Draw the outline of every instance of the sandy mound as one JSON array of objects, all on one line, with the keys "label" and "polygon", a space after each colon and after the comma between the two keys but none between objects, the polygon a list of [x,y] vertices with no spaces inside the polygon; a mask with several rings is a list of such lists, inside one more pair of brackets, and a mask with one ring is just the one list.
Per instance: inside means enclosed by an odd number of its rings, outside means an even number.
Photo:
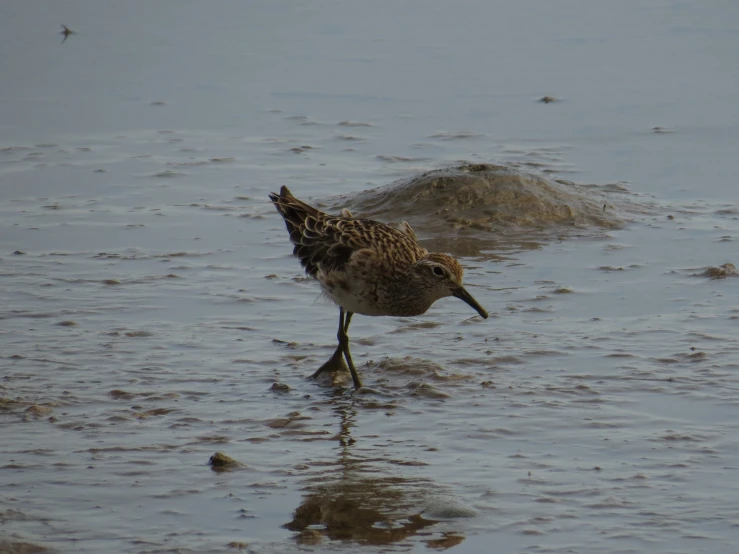
[{"label": "sandy mound", "polygon": [[556,181],[502,166],[483,164],[475,164],[430,171],[410,179],[400,180],[383,187],[330,199],[332,211],[346,207],[356,216],[391,222],[409,221],[415,229],[423,234],[465,229],[501,233],[524,230],[556,230],[561,233],[562,228],[593,229],[611,229],[621,227],[627,220],[621,197],[626,190],[616,186],[608,188],[582,185],[560,180]]}]

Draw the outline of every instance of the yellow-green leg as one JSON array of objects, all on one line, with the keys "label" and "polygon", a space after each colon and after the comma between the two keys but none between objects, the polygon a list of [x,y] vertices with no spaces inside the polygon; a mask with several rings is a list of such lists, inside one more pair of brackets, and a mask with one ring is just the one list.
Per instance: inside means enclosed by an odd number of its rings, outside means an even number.
[{"label": "yellow-green leg", "polygon": [[346,318],[344,309],[340,307],[339,326],[337,337],[339,343],[334,353],[312,376],[314,378],[326,371],[346,371],[348,364],[348,369],[351,373],[355,389],[362,387],[362,383],[357,372],[350,354],[348,331],[353,312],[346,312]]}]

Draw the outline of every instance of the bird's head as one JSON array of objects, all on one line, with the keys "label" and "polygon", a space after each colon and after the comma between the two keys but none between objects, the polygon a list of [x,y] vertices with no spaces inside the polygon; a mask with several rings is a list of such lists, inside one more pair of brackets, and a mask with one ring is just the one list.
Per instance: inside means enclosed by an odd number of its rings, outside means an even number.
[{"label": "bird's head", "polygon": [[453,296],[462,300],[478,312],[481,317],[488,318],[488,313],[467,291],[462,284],[463,276],[463,268],[455,258],[446,254],[427,254],[416,263],[412,270],[414,277],[418,284],[429,296],[431,301],[429,305],[439,299],[449,296]]}]

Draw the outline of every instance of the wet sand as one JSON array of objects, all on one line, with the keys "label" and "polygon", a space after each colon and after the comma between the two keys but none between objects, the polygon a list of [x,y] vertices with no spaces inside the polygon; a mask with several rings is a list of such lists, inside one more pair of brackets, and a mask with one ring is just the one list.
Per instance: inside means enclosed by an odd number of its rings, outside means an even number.
[{"label": "wet sand", "polygon": [[[738,279],[723,264],[737,263],[739,193],[732,178],[739,139],[734,98],[738,77],[724,70],[738,43],[727,16],[734,6],[693,8],[677,3],[627,4],[596,10],[572,4],[421,9],[307,7],[225,4],[221,14],[202,8],[101,6],[84,2],[70,9],[6,4],[0,45],[15,54],[0,62],[3,75],[13,74],[0,110],[0,423],[0,544],[5,550],[75,552],[424,552],[430,550],[524,552],[733,552],[739,535],[736,478],[739,449]],[[621,229],[543,239],[523,232],[517,241],[432,232],[423,244],[462,256],[469,290],[492,315],[484,322],[458,300],[446,299],[418,318],[354,318],[351,351],[367,387],[359,393],[307,378],[334,350],[336,310],[318,298],[318,287],[303,275],[267,193],[286,183],[300,199],[322,202],[458,163],[494,163],[611,190],[648,209]],[[440,29],[474,10],[466,28],[415,36],[412,27]],[[218,451],[235,462],[212,463]],[[76,34],[59,36],[62,21]]]}]

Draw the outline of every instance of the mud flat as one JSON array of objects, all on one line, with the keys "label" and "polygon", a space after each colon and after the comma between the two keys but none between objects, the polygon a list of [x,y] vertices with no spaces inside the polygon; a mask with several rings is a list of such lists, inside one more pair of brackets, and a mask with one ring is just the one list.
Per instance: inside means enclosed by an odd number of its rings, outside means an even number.
[{"label": "mud flat", "polygon": [[[0,127],[0,552],[123,553],[208,552],[373,554],[428,551],[611,554],[621,552],[736,554],[739,538],[737,467],[739,451],[739,279],[735,278],[739,235],[739,189],[736,185],[737,120],[736,3],[632,2],[387,3],[245,3],[147,2],[64,2],[4,2],[0,10],[0,73],[3,77]],[[357,394],[343,384],[306,379],[335,349],[336,309],[318,302],[319,288],[300,270],[268,194],[284,184],[304,200],[327,199],[325,210],[411,224],[427,248],[460,255],[469,289],[491,315],[484,321],[450,298],[418,318],[358,317],[352,325],[352,354],[366,387]],[[62,43],[61,22],[74,32]]]}]

